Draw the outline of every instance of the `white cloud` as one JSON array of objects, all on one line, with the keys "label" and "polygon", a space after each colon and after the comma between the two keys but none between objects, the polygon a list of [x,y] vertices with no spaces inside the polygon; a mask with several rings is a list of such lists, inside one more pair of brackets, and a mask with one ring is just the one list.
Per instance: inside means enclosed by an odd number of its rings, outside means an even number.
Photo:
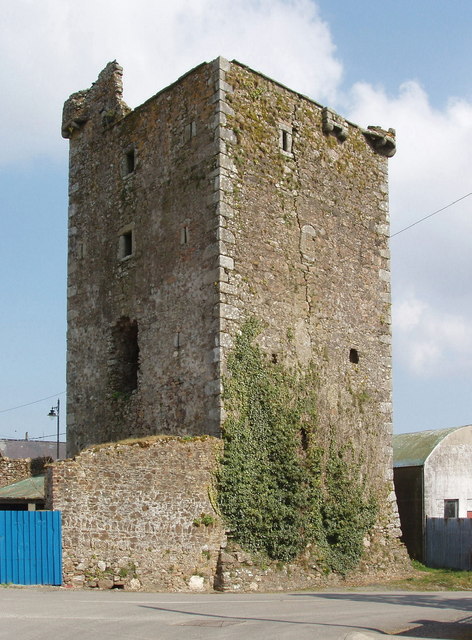
[{"label": "white cloud", "polygon": [[406,298],[396,306],[394,316],[396,325],[398,329],[405,332],[409,332],[418,327],[421,322],[422,318],[427,307],[423,302],[413,297]]},{"label": "white cloud", "polygon": [[65,153],[66,146],[59,138],[62,104],[70,93],[89,86],[109,60],[117,59],[124,68],[125,100],[134,107],[199,63],[221,55],[236,59],[302,92],[314,94],[322,100],[334,98],[343,68],[335,57],[335,50],[328,27],[320,18],[315,4],[309,0],[175,0],[138,0],[133,3],[123,0],[86,0],[78,5],[70,0],[17,0],[2,4],[2,19],[0,27],[0,46],[2,98],[0,113],[3,146],[10,148],[1,161],[10,163],[27,159],[35,155]]},{"label": "white cloud", "polygon": [[396,331],[395,351],[401,361],[415,374],[422,377],[431,377],[448,375],[453,374],[472,375],[472,335],[470,323],[467,317],[440,310],[420,299],[413,294],[410,294],[394,307],[394,323]]}]

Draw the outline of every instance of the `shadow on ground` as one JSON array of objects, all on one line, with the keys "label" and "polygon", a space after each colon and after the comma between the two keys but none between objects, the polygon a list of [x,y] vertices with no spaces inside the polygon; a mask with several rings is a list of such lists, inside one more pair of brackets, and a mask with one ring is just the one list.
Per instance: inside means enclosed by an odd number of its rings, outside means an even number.
[{"label": "shadow on ground", "polygon": [[[339,593],[329,593],[317,592],[311,593],[303,592],[305,593],[290,594],[291,597],[305,597],[310,596],[323,599],[344,601],[342,600],[349,600],[355,602],[367,602],[397,605],[404,605],[440,609],[452,609],[463,611],[470,612],[472,604],[472,598],[453,597],[444,599],[444,591],[437,596],[433,593],[373,593],[351,593],[347,592]],[[469,618],[468,622],[472,622]]]},{"label": "shadow on ground", "polygon": [[454,622],[433,622],[429,620],[417,620],[412,623],[419,626],[399,634],[398,637],[405,636],[419,638],[437,639],[446,640],[472,640],[472,618],[468,617]]},{"label": "shadow on ground", "polygon": [[358,629],[361,631],[371,631],[377,633],[384,633],[378,629],[367,627],[359,627],[355,625],[344,625],[332,623],[326,623],[307,621],[306,620],[300,621],[291,619],[273,618],[269,618],[254,616],[238,616],[219,614],[196,612],[183,609],[174,609],[167,607],[160,607],[153,605],[139,605],[140,608],[172,613],[181,614],[185,616],[189,616],[189,619],[176,623],[179,626],[195,626],[202,627],[206,626],[210,627],[217,626],[221,627],[239,623],[252,622],[260,622],[317,627],[336,627],[347,630]]},{"label": "shadow on ground", "polygon": [[[437,609],[449,609],[469,612],[472,604],[472,598],[453,597],[443,600],[433,594],[422,594],[368,593],[364,594],[354,593],[324,593],[320,592],[312,593],[303,592],[296,594],[285,594],[289,597],[315,597],[319,599],[360,602],[365,603],[377,603],[432,608]],[[336,627],[388,635],[380,629],[339,624],[300,620],[227,615],[197,612],[181,609],[151,605],[140,605],[141,608],[180,614],[185,618],[176,624],[180,626],[215,627],[221,627],[248,622],[261,622],[318,627]],[[448,640],[472,640],[472,617],[468,616],[454,622],[438,622],[426,619],[413,620],[409,624],[409,630],[396,634],[399,638],[403,636],[421,638]]]}]

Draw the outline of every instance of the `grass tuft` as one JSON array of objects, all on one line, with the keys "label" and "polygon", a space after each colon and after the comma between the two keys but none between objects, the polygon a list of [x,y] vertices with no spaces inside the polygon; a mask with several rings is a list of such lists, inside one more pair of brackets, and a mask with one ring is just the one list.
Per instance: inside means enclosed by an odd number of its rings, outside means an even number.
[{"label": "grass tuft", "polygon": [[405,590],[426,591],[467,591],[472,590],[472,572],[468,571],[460,571],[448,569],[439,569],[427,567],[413,559],[412,564],[415,573],[410,577],[390,582],[386,586]]}]

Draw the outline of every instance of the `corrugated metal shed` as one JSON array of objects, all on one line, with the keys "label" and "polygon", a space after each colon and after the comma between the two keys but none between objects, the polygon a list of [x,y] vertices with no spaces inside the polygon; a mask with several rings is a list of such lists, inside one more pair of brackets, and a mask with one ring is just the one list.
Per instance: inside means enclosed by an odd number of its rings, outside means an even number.
[{"label": "corrugated metal shed", "polygon": [[45,475],[32,477],[19,481],[0,489],[0,500],[44,500],[45,494]]},{"label": "corrugated metal shed", "polygon": [[399,467],[422,466],[435,447],[447,436],[455,431],[464,428],[464,426],[438,430],[432,430],[394,435],[393,440],[393,455],[394,467]]}]

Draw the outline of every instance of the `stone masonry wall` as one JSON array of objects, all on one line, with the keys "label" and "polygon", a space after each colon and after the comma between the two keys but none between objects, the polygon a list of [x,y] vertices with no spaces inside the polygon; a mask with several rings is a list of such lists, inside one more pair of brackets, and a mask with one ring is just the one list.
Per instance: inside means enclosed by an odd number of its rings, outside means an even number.
[{"label": "stone masonry wall", "polygon": [[47,456],[46,457],[28,458],[13,459],[0,455],[0,488],[27,478],[45,473],[46,465],[52,462],[52,458]]},{"label": "stone masonry wall", "polygon": [[31,459],[11,459],[0,455],[0,487],[4,487],[18,481],[22,480],[31,476]]},{"label": "stone masonry wall", "polygon": [[224,530],[212,506],[212,492],[213,472],[221,450],[221,442],[211,437],[181,439],[169,437],[158,437],[90,448],[84,451],[74,459],[57,462],[49,467],[47,508],[62,511],[64,580],[67,584],[134,589],[145,588],[160,590],[207,590],[212,588],[220,548],[225,537]]},{"label": "stone masonry wall", "polygon": [[375,129],[362,130],[331,111],[236,62],[225,64],[221,95],[225,143],[220,164],[221,208],[219,236],[223,239],[227,263],[219,283],[220,299],[220,359],[223,365],[244,320],[255,315],[263,324],[259,341],[269,360],[294,368],[314,367],[318,375],[316,436],[321,445],[350,446],[381,506],[378,527],[387,538],[401,533],[393,488],[391,434],[391,349],[387,157],[394,152],[394,133]]},{"label": "stone masonry wall", "polygon": [[218,249],[215,212],[218,197],[217,172],[218,136],[217,101],[218,66],[202,65],[131,112],[122,101],[121,67],[110,62],[91,89],[75,94],[65,103],[63,133],[70,141],[68,312],[68,455],[73,455],[90,444],[163,433],[184,434],[219,434],[218,385],[218,365],[214,351],[218,320],[214,310],[217,302]]}]

